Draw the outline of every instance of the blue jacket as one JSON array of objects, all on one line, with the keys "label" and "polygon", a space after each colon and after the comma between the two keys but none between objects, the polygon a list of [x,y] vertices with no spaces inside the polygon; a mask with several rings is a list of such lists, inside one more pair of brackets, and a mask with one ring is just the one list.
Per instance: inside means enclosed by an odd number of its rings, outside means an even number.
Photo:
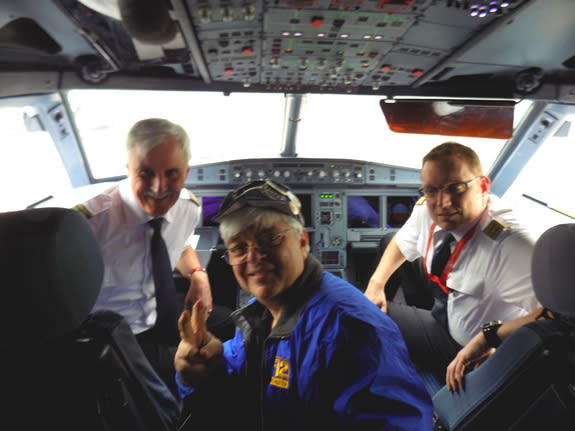
[{"label": "blue jacket", "polygon": [[[287,302],[292,305],[284,310],[278,323],[270,332],[271,314],[255,300],[233,314],[237,327],[235,337],[224,343],[224,356],[228,375],[246,376],[251,385],[245,392],[246,397],[251,396],[259,429],[300,431],[307,430],[412,430],[423,431],[432,429],[432,403],[422,381],[414,369],[402,337],[396,324],[364,296],[360,290],[342,279],[322,270],[316,259],[310,256],[303,274],[287,292],[290,296]],[[190,389],[180,386],[182,395]]]}]

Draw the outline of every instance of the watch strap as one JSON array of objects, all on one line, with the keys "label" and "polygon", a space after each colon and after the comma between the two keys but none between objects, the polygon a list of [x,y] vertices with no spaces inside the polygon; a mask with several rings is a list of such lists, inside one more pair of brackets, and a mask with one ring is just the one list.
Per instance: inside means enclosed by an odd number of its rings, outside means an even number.
[{"label": "watch strap", "polygon": [[502,342],[501,338],[497,334],[497,329],[503,324],[499,319],[495,321],[491,321],[486,323],[482,325],[482,331],[486,340],[488,345],[493,348],[497,348]]}]

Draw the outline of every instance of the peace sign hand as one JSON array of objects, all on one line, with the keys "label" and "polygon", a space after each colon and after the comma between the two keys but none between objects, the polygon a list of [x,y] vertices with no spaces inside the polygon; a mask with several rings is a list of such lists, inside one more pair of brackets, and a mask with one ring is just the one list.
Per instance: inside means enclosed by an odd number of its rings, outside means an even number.
[{"label": "peace sign hand", "polygon": [[205,379],[221,364],[223,350],[222,343],[218,338],[208,331],[206,322],[208,313],[207,307],[199,299],[195,302],[191,314],[189,310],[184,310],[178,321],[178,326],[181,339],[176,352],[174,360],[174,364],[176,371],[180,373],[181,380],[187,386],[196,386]]}]

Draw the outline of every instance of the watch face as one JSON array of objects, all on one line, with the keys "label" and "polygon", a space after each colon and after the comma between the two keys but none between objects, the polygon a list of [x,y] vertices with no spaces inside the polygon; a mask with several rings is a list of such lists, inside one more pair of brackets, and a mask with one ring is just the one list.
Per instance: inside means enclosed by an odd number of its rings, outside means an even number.
[{"label": "watch face", "polygon": [[498,327],[501,326],[502,322],[503,321],[498,320],[494,320],[494,321],[487,322],[482,325],[482,329],[486,329],[494,327]]},{"label": "watch face", "polygon": [[490,347],[498,347],[501,341],[497,334],[497,330],[502,323],[499,319],[495,321],[491,321],[483,324],[482,327],[482,331],[485,337],[487,342]]}]

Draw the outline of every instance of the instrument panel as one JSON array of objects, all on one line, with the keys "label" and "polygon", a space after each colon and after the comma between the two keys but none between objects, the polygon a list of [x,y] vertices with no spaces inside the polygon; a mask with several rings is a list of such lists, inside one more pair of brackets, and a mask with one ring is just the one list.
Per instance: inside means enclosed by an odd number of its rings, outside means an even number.
[{"label": "instrument panel", "polygon": [[186,184],[202,202],[202,221],[198,231],[200,235],[199,250],[205,249],[214,250],[224,245],[218,242],[217,225],[213,219],[225,195],[247,181],[268,178],[288,185],[301,201],[305,224],[310,236],[311,250],[327,270],[347,279],[363,290],[375,266],[375,259],[379,251],[379,242],[385,234],[396,231],[405,222],[419,197],[417,189],[420,185],[419,170],[355,160],[328,160],[318,159],[282,158],[278,159],[249,159],[210,164],[192,166]]}]

